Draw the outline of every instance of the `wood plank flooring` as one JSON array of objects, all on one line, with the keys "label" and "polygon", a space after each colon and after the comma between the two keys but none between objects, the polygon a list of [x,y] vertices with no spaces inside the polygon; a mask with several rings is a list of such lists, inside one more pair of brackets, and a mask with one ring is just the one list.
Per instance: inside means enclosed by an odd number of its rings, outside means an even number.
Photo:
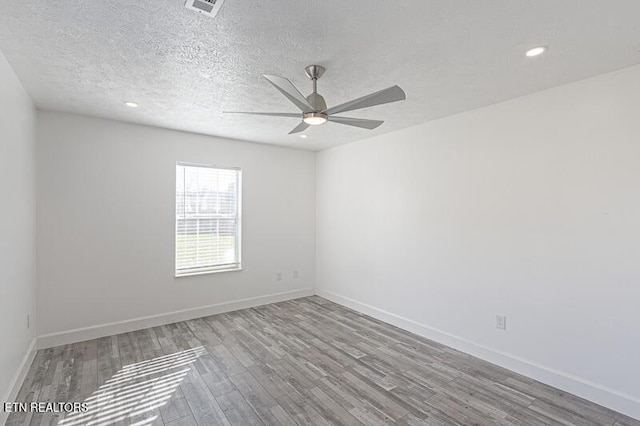
[{"label": "wood plank flooring", "polygon": [[582,425],[640,426],[640,422],[561,391],[399,329],[318,297],[309,297],[39,351],[19,394],[18,402],[88,402],[89,410],[83,413],[64,414],[13,413],[6,425],[156,425],[179,426],[202,425],[287,425],[306,424],[371,425],[395,423],[405,425]]}]

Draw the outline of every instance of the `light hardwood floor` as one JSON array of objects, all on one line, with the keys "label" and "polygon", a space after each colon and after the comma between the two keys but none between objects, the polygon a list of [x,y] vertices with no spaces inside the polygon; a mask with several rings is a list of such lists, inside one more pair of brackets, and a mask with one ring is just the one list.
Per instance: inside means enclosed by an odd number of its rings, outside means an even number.
[{"label": "light hardwood floor", "polygon": [[88,412],[61,416],[50,414],[11,414],[7,425],[162,425],[345,424],[349,425],[395,423],[406,425],[577,425],[640,426],[640,422],[584,400],[386,324],[318,297],[309,297],[39,351],[19,394],[19,401],[88,402]]}]

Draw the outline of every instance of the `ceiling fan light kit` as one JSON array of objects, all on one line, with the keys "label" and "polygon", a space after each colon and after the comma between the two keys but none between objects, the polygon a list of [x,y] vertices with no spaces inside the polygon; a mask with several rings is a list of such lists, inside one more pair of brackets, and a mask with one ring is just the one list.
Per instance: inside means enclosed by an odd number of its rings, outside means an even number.
[{"label": "ceiling fan light kit", "polygon": [[321,112],[309,112],[307,113],[303,113],[303,121],[307,124],[312,125],[310,126],[315,126],[323,124],[328,121],[328,115]]},{"label": "ceiling fan light kit", "polygon": [[397,85],[356,99],[328,109],[324,97],[317,92],[317,81],[325,73],[326,69],[319,65],[310,65],[305,68],[306,75],[311,79],[314,91],[305,98],[287,78],[267,74],[263,75],[275,88],[300,109],[301,113],[238,112],[224,112],[229,113],[284,117],[295,117],[303,119],[289,134],[299,133],[311,126],[318,126],[330,121],[340,124],[372,130],[380,126],[385,121],[335,116],[337,114],[403,100],[407,99],[405,92]]}]

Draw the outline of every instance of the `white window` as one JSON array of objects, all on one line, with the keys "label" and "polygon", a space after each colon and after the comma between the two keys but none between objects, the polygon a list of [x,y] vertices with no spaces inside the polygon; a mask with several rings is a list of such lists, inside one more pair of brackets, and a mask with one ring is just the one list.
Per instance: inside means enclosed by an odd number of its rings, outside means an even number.
[{"label": "white window", "polygon": [[176,258],[175,275],[180,276],[241,269],[240,237],[241,223],[241,172],[239,168],[208,166],[178,163],[176,167]]}]

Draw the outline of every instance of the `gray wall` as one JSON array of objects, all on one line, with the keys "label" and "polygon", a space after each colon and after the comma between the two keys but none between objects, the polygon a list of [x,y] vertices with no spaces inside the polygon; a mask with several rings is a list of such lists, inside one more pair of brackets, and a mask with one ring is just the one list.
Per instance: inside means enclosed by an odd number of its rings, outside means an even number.
[{"label": "gray wall", "polygon": [[[317,163],[317,290],[324,294],[412,330],[594,400],[640,417],[640,232],[640,67],[635,67],[318,153]],[[499,331],[494,327],[496,314],[507,315],[507,331]]]},{"label": "gray wall", "polygon": [[[39,307],[39,335],[47,335],[245,299],[314,288],[315,218],[315,160],[312,152],[218,138],[74,115],[40,111],[38,117],[38,162],[39,206],[38,223]],[[239,167],[243,168],[243,271],[174,278],[175,186],[176,161]],[[282,280],[275,281],[276,271],[282,271]],[[293,270],[299,270],[299,279],[293,279]]]},{"label": "gray wall", "polygon": [[[0,334],[2,341],[0,345],[0,401],[7,401],[21,364],[28,359],[28,350],[35,337],[36,271],[36,184],[34,144],[35,108],[1,52],[0,54],[0,236]],[[31,329],[27,328],[27,314],[31,314]],[[0,424],[3,417],[0,413]]]}]

